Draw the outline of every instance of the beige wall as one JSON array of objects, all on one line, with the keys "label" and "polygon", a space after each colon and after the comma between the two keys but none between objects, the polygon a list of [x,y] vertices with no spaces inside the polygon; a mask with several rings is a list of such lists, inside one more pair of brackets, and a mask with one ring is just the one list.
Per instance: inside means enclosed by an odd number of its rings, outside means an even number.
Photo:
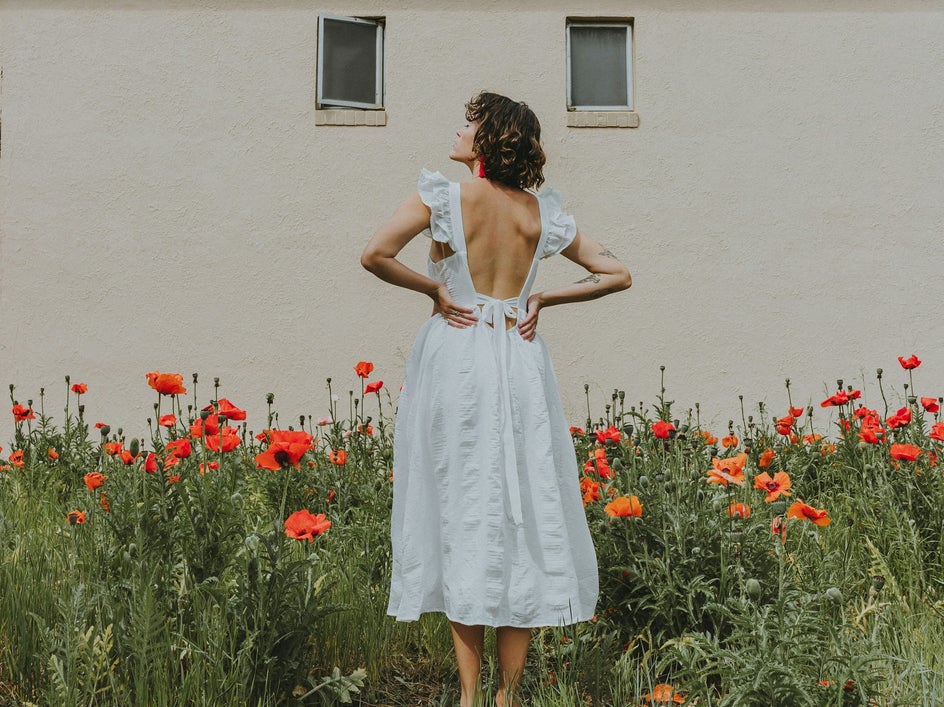
[{"label": "beige wall", "polygon": [[[938,2],[654,2],[539,3],[351,2],[321,6],[305,2],[1,2],[0,7],[0,226],[0,383],[15,382],[22,401],[47,385],[58,413],[64,374],[89,383],[88,416],[142,430],[153,401],[143,375],[152,369],[201,373],[204,400],[214,375],[222,379],[223,393],[252,412],[251,427],[262,428],[265,392],[275,393],[284,426],[301,413],[324,414],[327,375],[343,393],[355,383],[352,365],[369,358],[395,393],[416,330],[430,307],[422,297],[386,286],[361,269],[357,259],[365,240],[411,190],[423,165],[462,179],[467,175],[445,158],[467,97],[485,87],[528,101],[543,121],[548,183],[561,189],[579,224],[622,257],[635,275],[633,290],[601,301],[545,311],[540,328],[554,355],[563,397],[576,422],[582,421],[583,382],[590,382],[596,410],[614,387],[625,388],[630,400],[653,400],[662,363],[679,413],[696,402],[720,423],[738,414],[737,395],[784,410],[783,377],[792,377],[796,402],[825,398],[825,383],[885,369],[891,381],[905,381],[894,357],[915,352],[925,360],[919,393],[944,395],[944,309],[941,292],[944,164],[944,11]],[[318,12],[386,16],[386,127],[316,127],[314,111],[315,39]],[[637,129],[566,128],[564,18],[589,14],[635,17]],[[583,275],[559,258],[543,270],[542,283],[569,282]],[[425,244],[416,240],[404,257],[422,268]],[[12,436],[10,416],[0,416],[0,445]]]}]

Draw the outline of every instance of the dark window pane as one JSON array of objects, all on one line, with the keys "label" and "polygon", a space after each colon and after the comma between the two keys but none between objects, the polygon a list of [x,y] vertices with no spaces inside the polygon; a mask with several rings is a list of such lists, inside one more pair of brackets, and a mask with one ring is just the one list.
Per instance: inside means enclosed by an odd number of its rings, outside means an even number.
[{"label": "dark window pane", "polygon": [[628,27],[590,27],[570,26],[571,75],[571,99],[574,106],[628,106],[627,55],[627,37]]},{"label": "dark window pane", "polygon": [[374,104],[376,101],[377,28],[374,24],[358,23],[324,19],[323,48],[322,97],[324,101],[340,100]]}]

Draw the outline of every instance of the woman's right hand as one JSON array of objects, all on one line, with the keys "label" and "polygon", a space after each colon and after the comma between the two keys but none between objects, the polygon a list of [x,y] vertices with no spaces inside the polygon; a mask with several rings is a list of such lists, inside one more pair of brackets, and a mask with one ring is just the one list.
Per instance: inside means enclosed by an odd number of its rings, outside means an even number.
[{"label": "woman's right hand", "polygon": [[430,294],[434,304],[433,309],[433,315],[440,314],[449,325],[458,328],[466,328],[477,323],[478,319],[474,315],[475,309],[459,305],[452,298],[446,285],[442,282],[435,291]]}]

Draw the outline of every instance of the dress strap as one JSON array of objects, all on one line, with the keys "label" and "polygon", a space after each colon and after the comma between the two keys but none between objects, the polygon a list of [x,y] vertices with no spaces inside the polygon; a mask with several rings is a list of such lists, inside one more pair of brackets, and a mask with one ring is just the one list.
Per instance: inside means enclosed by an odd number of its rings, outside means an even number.
[{"label": "dress strap", "polygon": [[449,195],[451,207],[452,223],[452,231],[454,242],[451,244],[454,252],[466,252],[467,248],[465,238],[461,207],[461,199],[460,184],[456,182],[450,182],[449,187]]}]

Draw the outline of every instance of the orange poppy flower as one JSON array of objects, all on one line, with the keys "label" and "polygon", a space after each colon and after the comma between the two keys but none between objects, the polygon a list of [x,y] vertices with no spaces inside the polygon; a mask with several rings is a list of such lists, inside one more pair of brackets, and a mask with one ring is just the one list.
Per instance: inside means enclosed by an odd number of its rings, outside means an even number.
[{"label": "orange poppy flower", "polygon": [[331,503],[336,497],[336,492],[334,489],[330,489],[326,501],[327,503]]},{"label": "orange poppy flower", "polygon": [[84,482],[89,491],[93,491],[102,486],[107,479],[108,476],[99,472],[89,472],[84,477]]},{"label": "orange poppy flower", "polygon": [[228,452],[238,447],[241,441],[239,430],[231,426],[224,426],[220,434],[206,435],[205,442],[207,448],[214,452]]},{"label": "orange poppy flower", "polygon": [[101,492],[99,498],[99,504],[102,510],[107,513],[110,513],[111,509],[110,508],[110,504],[104,492]]},{"label": "orange poppy flower", "polygon": [[35,415],[31,407],[24,406],[21,404],[17,404],[11,409],[16,423],[23,422],[23,421],[35,419]]},{"label": "orange poppy flower", "polygon": [[24,454],[24,450],[14,450],[9,456],[9,460],[12,465],[18,467],[25,467]]},{"label": "orange poppy flower", "polygon": [[721,442],[723,447],[726,448],[736,447],[739,442],[738,437],[732,433],[722,438]]},{"label": "orange poppy flower", "polygon": [[775,456],[775,451],[772,449],[765,449],[760,455],[758,459],[758,468],[763,469],[768,468],[771,464]]},{"label": "orange poppy flower", "polygon": [[914,369],[920,366],[921,362],[914,353],[908,358],[906,359],[900,356],[899,355],[898,359],[901,365],[904,369],[909,370]]},{"label": "orange poppy flower", "polygon": [[174,414],[167,414],[161,416],[158,422],[159,426],[166,427],[173,427],[176,425],[177,419]]},{"label": "orange poppy flower", "polygon": [[228,420],[238,421],[242,421],[246,420],[246,411],[238,408],[225,398],[220,398],[217,405],[217,410],[218,414],[224,414]]},{"label": "orange poppy flower", "polygon": [[744,473],[743,469],[747,459],[747,454],[743,452],[736,456],[725,459],[713,458],[712,463],[714,468],[707,472],[707,483],[717,483],[727,487],[729,483],[740,485],[744,483]]},{"label": "orange poppy flower", "polygon": [[87,393],[87,384],[83,383],[76,383],[71,386],[71,391],[79,395]]},{"label": "orange poppy flower", "polygon": [[927,412],[931,413],[935,413],[939,411],[940,407],[937,399],[932,397],[921,397],[920,402],[922,406]]},{"label": "orange poppy flower", "polygon": [[106,453],[110,456],[114,456],[120,453],[123,447],[123,443],[119,441],[115,441],[113,442],[106,442],[104,445],[104,449]]},{"label": "orange poppy flower", "polygon": [[365,394],[374,393],[378,392],[383,386],[383,380],[369,383],[365,388],[364,391]]},{"label": "orange poppy flower", "polygon": [[132,465],[136,458],[129,450],[122,450],[120,453],[120,458],[122,462],[126,465]]},{"label": "orange poppy flower", "polygon": [[794,407],[790,406],[789,409],[789,414],[795,418],[798,418],[804,413],[805,409],[801,407]]},{"label": "orange poppy flower", "polygon": [[768,492],[765,501],[770,502],[774,501],[781,495],[790,496],[791,481],[789,475],[785,472],[777,472],[772,478],[766,471],[754,477],[754,488]]},{"label": "orange poppy flower", "polygon": [[621,496],[606,504],[604,509],[607,514],[612,517],[641,517],[643,505],[640,502],[637,496],[634,495],[629,497]]},{"label": "orange poppy flower", "polygon": [[685,698],[674,691],[672,685],[664,683],[654,685],[652,692],[644,695],[644,699],[651,704],[658,705],[673,704],[681,704],[685,702]]},{"label": "orange poppy flower", "polygon": [[360,361],[353,367],[357,375],[362,378],[367,378],[374,369],[374,365],[372,362],[364,361]]},{"label": "orange poppy flower", "polygon": [[836,450],[836,445],[829,443],[822,443],[820,449],[820,456],[824,457],[835,452]]},{"label": "orange poppy flower", "polygon": [[944,422],[938,422],[933,425],[929,434],[930,438],[940,441],[944,441]]},{"label": "orange poppy flower", "polygon": [[750,507],[746,504],[739,502],[735,503],[731,503],[727,510],[727,514],[732,517],[739,517],[745,519],[749,517],[751,513]]},{"label": "orange poppy flower", "polygon": [[51,447],[47,451],[47,455],[49,459],[54,461],[59,459],[59,455],[55,448]]},{"label": "orange poppy flower", "polygon": [[291,538],[301,540],[314,540],[315,537],[322,534],[331,527],[331,521],[327,520],[326,515],[322,513],[318,514],[312,514],[306,509],[302,509],[290,515],[284,522],[285,534]]},{"label": "orange poppy flower", "polygon": [[600,500],[600,494],[601,482],[596,481],[585,476],[580,479],[580,487],[583,498],[583,503],[584,507],[590,503]]},{"label": "orange poppy flower", "polygon": [[342,449],[338,449],[330,452],[328,457],[330,462],[335,465],[342,465],[346,464],[347,458],[347,454],[346,450]]},{"label": "orange poppy flower", "polygon": [[84,512],[77,510],[72,510],[67,515],[67,520],[71,525],[82,524],[86,523],[86,516]]},{"label": "orange poppy flower", "polygon": [[825,526],[831,524],[831,519],[829,518],[825,509],[821,510],[816,509],[800,501],[796,501],[787,509],[787,518],[793,518],[809,520],[818,526]]},{"label": "orange poppy flower", "polygon": [[922,452],[921,448],[914,445],[900,443],[902,444],[892,444],[890,448],[890,454],[892,458],[897,460],[914,462]]},{"label": "orange poppy flower", "polygon": [[670,422],[659,420],[652,425],[652,431],[655,436],[660,439],[669,439],[671,432],[676,431],[674,424]]},{"label": "orange poppy flower", "polygon": [[705,444],[709,446],[716,444],[718,442],[718,438],[712,435],[709,431],[704,430],[700,433],[702,436]]},{"label": "orange poppy flower", "polygon": [[181,374],[162,373],[154,371],[146,374],[148,384],[161,395],[172,395],[185,394],[188,390],[182,385],[183,378]]},{"label": "orange poppy flower", "polygon": [[778,434],[785,436],[790,434],[796,421],[794,417],[790,415],[777,419],[775,425]]},{"label": "orange poppy flower", "polygon": [[812,434],[808,434],[803,436],[803,442],[811,445],[820,440],[824,437],[818,433],[814,433]]},{"label": "orange poppy flower", "polygon": [[166,476],[166,483],[169,485],[174,484],[179,482],[181,478],[181,474],[170,474]]},{"label": "orange poppy flower", "polygon": [[311,449],[313,438],[311,434],[303,431],[281,430],[265,430],[264,434],[269,443],[265,452],[256,455],[255,460],[258,467],[276,471],[280,470],[284,466],[293,466],[298,467],[301,459],[307,451]]}]

